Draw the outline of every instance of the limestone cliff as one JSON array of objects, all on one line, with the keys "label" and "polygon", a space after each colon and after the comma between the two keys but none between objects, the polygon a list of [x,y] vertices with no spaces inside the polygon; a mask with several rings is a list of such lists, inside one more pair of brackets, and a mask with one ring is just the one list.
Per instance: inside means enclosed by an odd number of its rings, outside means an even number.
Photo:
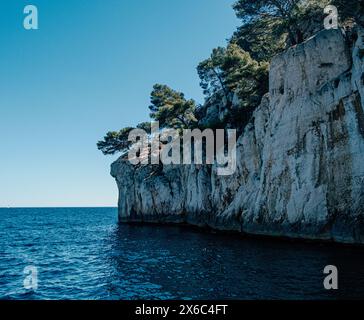
[{"label": "limestone cliff", "polygon": [[216,229],[252,234],[327,240],[350,243],[364,243],[364,50],[364,31],[358,28],[356,40],[350,42],[340,30],[327,30],[321,32],[301,45],[292,48],[274,58],[271,64],[270,77],[270,92],[264,98],[260,106],[238,140],[237,172],[231,176],[217,176],[215,166],[145,166],[135,167],[121,158],[112,165],[111,175],[116,178],[119,190],[119,217],[121,222],[159,222],[188,223],[200,226],[209,226]]}]

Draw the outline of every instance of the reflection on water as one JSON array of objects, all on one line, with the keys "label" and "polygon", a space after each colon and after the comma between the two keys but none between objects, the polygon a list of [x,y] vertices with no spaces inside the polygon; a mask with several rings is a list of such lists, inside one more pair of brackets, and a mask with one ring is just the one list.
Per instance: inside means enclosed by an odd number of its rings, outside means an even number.
[{"label": "reflection on water", "polygon": [[[78,209],[0,209],[0,297],[7,299],[323,299],[362,298],[364,294],[364,249],[347,247],[253,239],[209,233],[178,227],[116,225],[116,209]],[[339,291],[326,291],[323,287],[323,267],[333,264],[339,268]],[[23,287],[23,268],[28,265],[36,265],[39,271],[39,289],[35,292],[28,292]]]}]

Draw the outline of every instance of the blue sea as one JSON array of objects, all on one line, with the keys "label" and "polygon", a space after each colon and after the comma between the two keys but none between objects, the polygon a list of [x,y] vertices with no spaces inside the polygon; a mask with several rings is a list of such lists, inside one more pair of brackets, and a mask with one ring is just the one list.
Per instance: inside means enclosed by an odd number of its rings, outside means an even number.
[{"label": "blue sea", "polygon": [[[139,226],[117,225],[117,208],[54,208],[50,209],[0,209],[0,299],[103,299],[107,300],[160,299],[333,299],[364,298],[364,249],[334,245],[277,241],[269,239],[248,239],[240,236],[216,234],[178,226]],[[323,286],[324,275],[323,270],[326,265],[336,265],[339,271],[339,290],[326,291]],[[38,290],[25,289],[23,283],[26,276],[23,272],[27,266],[37,267]]]}]

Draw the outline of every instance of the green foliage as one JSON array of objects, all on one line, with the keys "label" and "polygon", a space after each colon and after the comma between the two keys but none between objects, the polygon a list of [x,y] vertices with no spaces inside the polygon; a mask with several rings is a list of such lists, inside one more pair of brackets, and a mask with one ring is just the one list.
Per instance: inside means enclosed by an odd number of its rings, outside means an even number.
[{"label": "green foliage", "polygon": [[[195,126],[197,121],[195,117],[195,113],[196,105],[194,101],[185,99],[183,93],[178,92],[173,90],[167,86],[156,84],[151,95],[151,106],[149,107],[151,111],[151,118],[159,122],[161,128],[171,128],[180,129],[189,128]],[[97,142],[98,149],[106,155],[112,155],[119,152],[124,153],[131,147],[131,142],[128,141],[129,133],[136,128],[130,127],[126,127],[119,131],[108,132],[102,141]],[[147,134],[151,133],[151,122],[144,122],[137,125],[136,129],[144,130]]]},{"label": "green foliage", "polygon": [[[329,4],[335,5],[339,11],[339,17],[342,24],[354,21],[364,26],[364,0],[237,0],[233,7],[242,24],[234,34],[226,48],[220,47],[213,50],[211,56],[198,65],[197,71],[201,81],[200,84],[207,98],[224,96],[229,112],[224,120],[217,120],[213,123],[205,124],[208,128],[221,128],[225,127],[236,128],[240,134],[244,125],[249,119],[253,111],[259,104],[263,96],[268,90],[268,72],[269,62],[273,56],[282,51],[288,46],[299,44],[319,30],[323,28],[324,8]],[[156,84],[151,94],[150,117],[159,122],[161,128],[172,128],[176,129],[195,128],[199,122],[196,118],[200,119],[207,115],[203,108],[197,108],[194,100],[187,100],[183,93],[176,91],[165,85]],[[126,151],[131,147],[128,138],[130,131],[134,128],[128,127],[116,132],[109,132],[96,146],[106,155]],[[148,122],[143,122],[136,127],[150,133],[152,125]],[[240,106],[231,109],[234,93],[238,95]]]},{"label": "green foliage", "polygon": [[149,122],[141,122],[143,123],[138,124],[136,128],[139,129],[144,130],[147,134],[151,134],[151,123]]},{"label": "green foliage", "polygon": [[223,91],[229,106],[231,105],[231,97],[233,92],[237,93],[241,101],[241,107],[257,106],[260,102],[261,97],[265,94],[268,89],[268,63],[260,63],[251,58],[250,54],[236,44],[232,43],[226,48],[220,48],[214,49],[210,58],[202,62],[198,67],[198,73],[201,79],[201,84],[205,94],[209,97],[218,92]]},{"label": "green foliage", "polygon": [[273,56],[281,51],[287,46],[295,45],[301,43],[316,32],[315,26],[320,29],[323,28],[323,9],[332,1],[328,0],[260,0],[256,1],[246,0],[238,0],[233,6],[238,17],[242,20],[243,24],[232,37],[232,41],[236,42],[245,50],[251,53],[252,57],[259,61],[270,61]]},{"label": "green foliage", "polygon": [[211,96],[219,91],[223,91],[226,98],[228,97],[229,92],[226,86],[224,76],[223,70],[221,68],[225,60],[226,56],[226,49],[221,47],[213,49],[211,56],[207,59],[203,61],[198,65],[197,70],[199,76],[201,81],[200,85],[203,91],[206,96]]},{"label": "green foliage", "polygon": [[106,136],[105,135],[104,140],[98,142],[97,145],[98,149],[103,152],[104,155],[112,155],[118,152],[124,152],[128,150],[131,144],[128,140],[129,133],[135,128],[129,127],[125,128],[124,128],[118,132],[114,131],[112,132],[108,132]]},{"label": "green foliage", "polygon": [[253,1],[249,0],[240,0],[235,3],[233,7],[238,17],[242,20],[244,25],[254,25],[258,26],[257,22],[260,21],[260,27],[269,32],[267,28],[269,24],[275,24],[275,27],[282,31],[285,30],[293,45],[303,41],[301,30],[298,28],[297,23],[301,15],[300,5],[307,1],[299,0],[257,0]]},{"label": "green foliage", "polygon": [[354,20],[354,21],[362,26],[364,26],[364,0],[332,0],[331,3],[337,7],[339,12],[339,18],[341,23],[345,23],[348,20]]},{"label": "green foliage", "polygon": [[196,104],[194,100],[186,100],[183,93],[176,91],[165,85],[157,84],[156,83],[151,94],[151,104],[149,108],[151,112],[150,117],[156,121],[159,121],[160,128],[168,128],[183,129],[192,127],[197,122],[195,115]]},{"label": "green foliage", "polygon": [[296,9],[299,3],[304,1],[298,0],[257,0],[253,1],[249,0],[239,0],[232,6],[236,12],[238,17],[243,20],[243,23],[248,23],[255,22],[265,17],[280,19],[292,16],[292,12]]},{"label": "green foliage", "polygon": [[268,63],[260,63],[253,59],[251,57],[249,53],[243,50],[236,44],[230,44],[227,48],[226,55],[221,68],[225,76],[226,85],[231,92],[236,92],[240,100],[240,106],[244,108],[252,107],[254,108],[259,105],[262,97],[268,90]]},{"label": "green foliage", "polygon": [[364,0],[257,0],[253,1],[249,0],[238,0],[233,7],[238,17],[242,20],[243,24],[234,34],[231,41],[236,43],[251,54],[253,58],[259,61],[269,61],[276,54],[289,46],[298,44],[305,40],[319,30],[323,28],[323,20],[325,16],[322,10],[329,4],[335,5],[338,9],[340,22],[344,24],[348,21],[353,20],[359,24],[364,25]]},{"label": "green foliage", "polygon": [[274,55],[284,50],[286,43],[286,34],[282,28],[282,24],[276,20],[265,20],[261,19],[252,23],[245,24],[237,29],[229,42],[238,44],[243,50],[249,52],[252,58],[258,61],[270,61]]}]

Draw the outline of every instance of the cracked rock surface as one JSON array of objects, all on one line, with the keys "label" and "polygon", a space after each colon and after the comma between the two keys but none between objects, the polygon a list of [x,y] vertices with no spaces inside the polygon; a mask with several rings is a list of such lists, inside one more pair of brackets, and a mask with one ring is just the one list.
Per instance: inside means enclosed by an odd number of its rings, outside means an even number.
[{"label": "cracked rock surface", "polygon": [[270,92],[264,98],[237,143],[237,170],[232,176],[217,176],[215,166],[190,165],[186,166],[134,166],[122,158],[112,164],[111,173],[116,180],[119,190],[119,218],[121,222],[184,223],[228,231],[236,231],[248,234],[324,240],[347,243],[364,244],[364,55],[364,31],[358,27],[358,36],[355,44],[349,44],[341,30],[324,30],[302,44],[289,49],[272,60],[270,72]]}]

